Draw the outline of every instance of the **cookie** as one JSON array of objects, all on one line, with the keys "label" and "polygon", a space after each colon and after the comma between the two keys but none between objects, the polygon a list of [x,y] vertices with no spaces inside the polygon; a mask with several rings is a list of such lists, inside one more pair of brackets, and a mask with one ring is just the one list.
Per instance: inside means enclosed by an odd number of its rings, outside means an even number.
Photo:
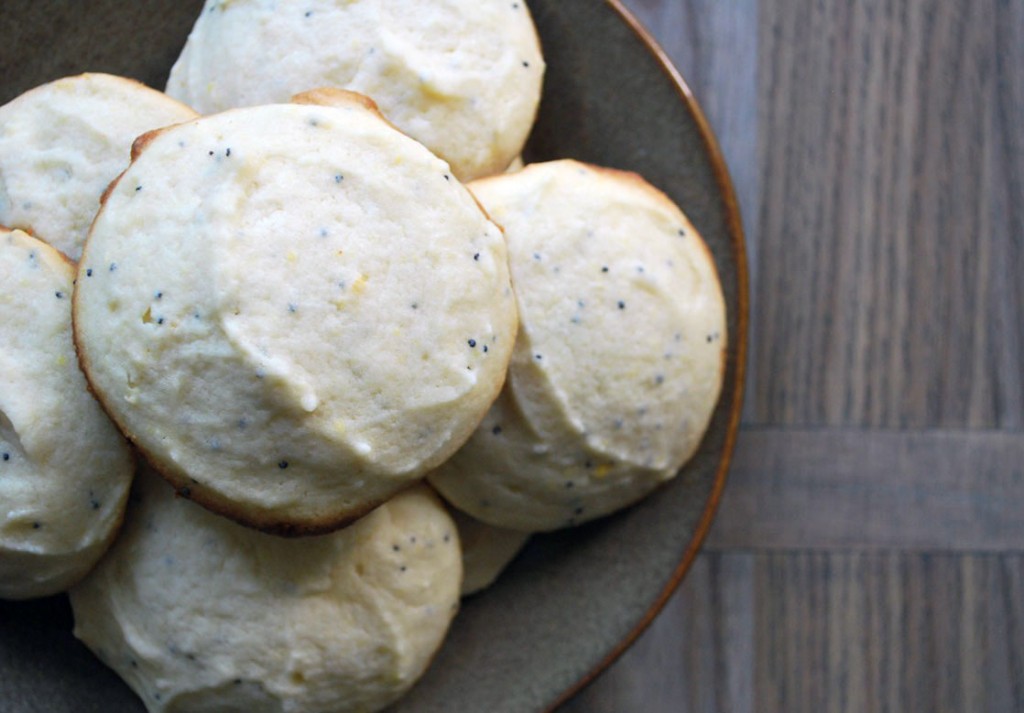
[{"label": "cookie", "polygon": [[131,143],[142,133],[173,123],[189,120],[198,116],[190,108],[131,79],[96,73],[62,78],[29,91],[0,108],[0,224],[27,230],[76,261],[105,188],[128,165]]},{"label": "cookie", "polygon": [[520,172],[474,182],[470,188],[506,233],[521,324],[505,389],[466,446],[429,477],[446,499],[479,520],[498,526],[527,531],[552,530],[593,519],[630,504],[674,476],[696,450],[716,404],[723,377],[726,337],[724,300],[712,257],[692,224],[668,198],[635,174],[598,168],[567,160],[528,166]]},{"label": "cookie", "polygon": [[71,336],[71,296],[74,267],[56,250],[21,231],[0,229],[0,504],[0,597],[18,599],[44,596],[60,592],[86,573],[102,555],[119,527],[134,468],[129,447],[89,392],[77,363]]},{"label": "cookie", "polygon": [[359,517],[445,460],[469,437],[502,386],[517,324],[503,236],[439,158],[386,123],[364,99],[329,91],[335,106],[288,104],[238,109],[175,126],[137,141],[135,160],[112,189],[98,215],[81,260],[74,304],[76,341],[88,379],[113,418],[180,494],[246,525],[283,534],[316,534],[336,529]]},{"label": "cookie", "polygon": [[397,0],[364,0],[357,2],[314,0],[298,4],[261,0],[207,0],[172,71],[165,91],[206,114],[236,107],[285,101],[294,94],[322,85],[348,89],[370,96],[392,122],[449,163],[455,175],[463,181],[503,171],[521,150],[537,112],[545,65],[532,19],[524,2],[449,0],[410,3]]},{"label": "cookie", "polygon": [[180,498],[158,477],[143,470],[133,491],[124,531],[101,565],[70,592],[77,636],[138,694],[149,711],[377,711],[396,699],[422,674],[442,640],[457,609],[461,566],[456,530],[439,499],[426,485],[407,490],[342,532],[300,540],[280,538],[244,528]]},{"label": "cookie", "polygon": [[456,509],[451,509],[450,514],[457,526],[462,553],[464,575],[460,595],[465,596],[482,591],[495,582],[498,577],[521,550],[530,537],[530,533],[491,526],[477,520]]}]

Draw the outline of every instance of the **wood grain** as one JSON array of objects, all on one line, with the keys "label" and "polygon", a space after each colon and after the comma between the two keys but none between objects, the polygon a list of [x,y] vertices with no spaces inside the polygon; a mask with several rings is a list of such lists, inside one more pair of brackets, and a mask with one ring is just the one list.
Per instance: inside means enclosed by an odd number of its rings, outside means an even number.
[{"label": "wood grain", "polygon": [[1024,206],[1024,4],[1015,0],[730,0],[626,0],[679,66],[715,128],[737,185],[751,257],[752,344],[744,428],[729,485],[706,549],[663,613],[620,661],[563,709],[568,713],[721,711],[1024,712]]},{"label": "wood grain", "polygon": [[810,429],[746,428],[738,446],[725,495],[706,546],[713,549],[794,550],[898,549],[905,551],[955,551],[1024,552],[1024,434],[1001,431],[882,431],[855,429]]},{"label": "wood grain", "polygon": [[629,711],[674,711],[754,713],[760,710],[754,699],[754,656],[753,637],[755,614],[754,590],[755,556],[748,554],[713,554],[699,556],[679,593],[660,618],[619,664],[562,709],[564,713],[597,713]]},{"label": "wood grain", "polygon": [[757,219],[759,288],[754,304],[759,333],[752,361],[757,387],[749,395],[756,423],[835,426],[1021,428],[1024,405],[1021,376],[1024,306],[1019,285],[1024,253],[1020,232],[1010,233],[1020,208],[1021,65],[1009,66],[998,50],[1021,36],[1019,3],[922,1],[856,2],[760,2],[758,131],[761,138],[763,194]]},{"label": "wood grain", "polygon": [[1024,558],[1020,555],[971,555],[801,552],[761,554],[710,552],[703,554],[664,615],[629,653],[634,665],[615,668],[562,709],[567,713],[607,713],[629,711],[724,713],[813,711],[824,713],[901,713],[905,711],[1000,713],[1024,710]]},{"label": "wood grain", "polygon": [[770,555],[758,560],[755,588],[779,593],[762,601],[757,652],[767,665],[758,667],[756,687],[763,710],[870,711],[1010,711],[1024,705],[1013,679],[1022,672],[1014,670],[1007,679],[991,671],[993,662],[1020,660],[1022,638],[1008,643],[1001,635],[1001,628],[1021,618],[1019,583],[1023,564],[1020,557],[877,554],[828,555],[819,552],[794,555]]}]

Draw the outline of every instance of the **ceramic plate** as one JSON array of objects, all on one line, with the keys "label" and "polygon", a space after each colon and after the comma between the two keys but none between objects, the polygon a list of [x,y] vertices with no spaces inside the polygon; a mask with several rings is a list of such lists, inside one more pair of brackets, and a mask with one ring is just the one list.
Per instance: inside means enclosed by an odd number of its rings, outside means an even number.
[{"label": "ceramic plate", "polygon": [[[742,235],[735,199],[721,155],[701,113],[678,74],[618,3],[598,0],[530,0],[548,64],[542,107],[525,157],[532,161],[567,157],[639,172],[680,204],[706,240],[716,260],[728,307],[730,338],[725,386],[709,431],[696,457],[666,487],[630,510],[572,530],[535,538],[492,589],[465,601],[448,639],[424,679],[394,709],[401,712],[481,711],[522,713],[553,708],[607,666],[655,615],[685,573],[709,525],[722,488],[737,429],[746,341],[746,276]],[[0,28],[0,104],[42,82],[87,70],[129,75],[160,89],[201,5],[201,0],[3,0]],[[0,707],[10,713],[123,713],[144,711],[141,704],[126,687],[71,636],[71,615],[64,596],[26,603],[0,603]]]}]

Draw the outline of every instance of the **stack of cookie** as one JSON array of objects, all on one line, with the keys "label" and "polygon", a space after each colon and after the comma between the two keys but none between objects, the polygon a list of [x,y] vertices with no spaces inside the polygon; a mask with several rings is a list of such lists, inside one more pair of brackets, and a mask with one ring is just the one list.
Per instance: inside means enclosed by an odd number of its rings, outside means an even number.
[{"label": "stack of cookie", "polygon": [[[697,448],[719,395],[726,338],[724,305],[713,261],[695,228],[669,199],[638,176],[568,160],[513,168],[535,119],[545,65],[525,4],[460,0],[277,3],[270,0],[208,0],[174,68],[165,95],[118,78],[89,74],[45,85],[0,108],[0,222],[10,227],[0,245],[5,376],[11,382],[0,405],[1,491],[9,506],[0,526],[0,596],[22,598],[70,589],[78,636],[137,692],[149,710],[379,710],[402,695],[427,668],[465,594],[487,587],[532,533],[575,525],[626,507],[676,475]],[[130,499],[134,451],[142,457]],[[104,557],[126,507],[125,525]]]}]

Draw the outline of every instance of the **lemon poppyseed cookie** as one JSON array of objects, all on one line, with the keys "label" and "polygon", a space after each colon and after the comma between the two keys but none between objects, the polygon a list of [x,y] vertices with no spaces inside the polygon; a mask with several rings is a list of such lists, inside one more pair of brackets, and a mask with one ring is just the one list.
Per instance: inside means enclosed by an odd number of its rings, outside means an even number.
[{"label": "lemon poppyseed cookie", "polygon": [[173,69],[165,90],[205,114],[234,107],[284,101],[294,94],[320,85],[343,88],[369,95],[393,123],[450,163],[455,175],[464,180],[503,171],[522,148],[535,118],[545,68],[535,28],[525,3],[502,0],[429,0],[412,3],[401,0],[311,0],[301,3],[283,3],[272,0],[207,0]]},{"label": "lemon poppyseed cookie", "polygon": [[461,565],[456,530],[439,499],[426,485],[410,488],[344,531],[302,540],[281,538],[242,527],[175,496],[168,485],[144,469],[133,492],[123,534],[93,573],[70,591],[77,637],[125,680],[152,712],[283,711],[378,711],[406,691],[425,670],[457,610]]},{"label": "lemon poppyseed cookie", "polygon": [[520,328],[505,389],[464,449],[429,477],[449,502],[484,522],[520,530],[549,530],[586,521],[630,504],[673,476],[697,448],[717,400],[723,376],[726,335],[724,301],[712,258],[700,236],[677,206],[637,175],[589,166],[570,160],[528,166],[520,172],[474,182],[470,188],[506,233],[520,318]]},{"label": "lemon poppyseed cookie", "polygon": [[490,586],[516,556],[530,538],[530,533],[492,526],[479,521],[454,508],[449,511],[458,529],[462,553],[464,575],[460,594],[466,596],[476,593]]},{"label": "lemon poppyseed cookie", "polygon": [[100,197],[110,182],[128,165],[131,144],[141,133],[198,116],[189,107],[133,80],[97,73],[63,78],[35,88],[0,108],[0,224],[27,230],[77,261],[91,221],[99,207]]},{"label": "lemon poppyseed cookie", "polygon": [[58,593],[85,574],[102,555],[119,526],[134,467],[129,447],[90,394],[77,363],[71,336],[71,293],[74,268],[58,251],[21,231],[0,230],[0,464],[0,597],[21,599]]},{"label": "lemon poppyseed cookie", "polygon": [[76,341],[88,379],[113,418],[180,494],[245,524],[283,534],[322,533],[349,523],[446,459],[473,431],[502,386],[517,324],[503,236],[440,159],[387,124],[364,99],[342,92],[325,92],[336,105],[287,104],[238,109],[168,128],[137,142],[135,160],[108,194],[95,222],[80,263],[74,306]]}]

